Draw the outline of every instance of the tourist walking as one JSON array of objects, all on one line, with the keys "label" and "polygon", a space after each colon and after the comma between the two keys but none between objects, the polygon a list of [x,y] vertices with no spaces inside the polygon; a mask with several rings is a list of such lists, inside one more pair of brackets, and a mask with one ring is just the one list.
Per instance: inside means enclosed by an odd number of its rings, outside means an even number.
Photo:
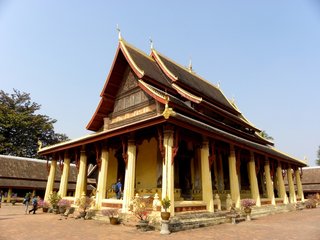
[{"label": "tourist walking", "polygon": [[28,192],[25,196],[23,202],[24,205],[25,203],[25,213],[27,214],[28,209],[31,197],[31,192]]},{"label": "tourist walking", "polygon": [[38,203],[38,197],[36,196],[34,196],[32,200],[32,204],[33,208],[30,210],[29,211],[29,215],[32,210],[34,215],[37,209]]}]

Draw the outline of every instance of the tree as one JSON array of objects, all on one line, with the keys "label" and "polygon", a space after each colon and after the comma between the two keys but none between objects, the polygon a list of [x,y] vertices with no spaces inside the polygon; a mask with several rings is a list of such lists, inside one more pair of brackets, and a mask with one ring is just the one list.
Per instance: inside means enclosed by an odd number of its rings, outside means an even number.
[{"label": "tree", "polygon": [[274,139],[274,138],[268,135],[264,129],[261,133],[260,131],[260,136],[268,140],[269,140],[273,141]]},{"label": "tree", "polygon": [[320,165],[320,145],[317,152],[317,156],[316,163],[319,167]]},{"label": "tree", "polygon": [[40,109],[41,105],[31,101],[30,94],[18,91],[19,90],[13,89],[14,93],[10,94],[6,93],[2,90],[0,90],[0,154],[27,157],[38,157],[37,153],[38,147],[38,141],[42,142],[43,146],[51,145],[63,141],[68,140],[68,137],[64,134],[55,133],[53,125],[57,120],[52,119],[45,115],[37,114],[35,113]]}]

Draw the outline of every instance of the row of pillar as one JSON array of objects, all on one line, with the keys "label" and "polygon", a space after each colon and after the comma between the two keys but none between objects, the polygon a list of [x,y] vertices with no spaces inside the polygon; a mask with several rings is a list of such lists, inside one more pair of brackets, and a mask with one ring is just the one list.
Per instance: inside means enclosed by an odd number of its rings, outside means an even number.
[{"label": "row of pillar", "polygon": [[[165,152],[162,171],[162,198],[168,197],[171,201],[170,213],[174,216],[174,175],[173,152],[174,133],[173,130],[165,130],[164,135],[163,144]],[[131,201],[134,196],[135,170],[136,158],[136,146],[134,140],[129,140],[127,151],[128,158],[126,163],[125,178],[123,191],[122,212],[128,212]],[[214,208],[214,203],[212,187],[212,182],[209,164],[209,145],[208,141],[203,141],[200,153],[201,157],[202,196],[203,201],[207,204],[207,210],[213,212]],[[96,195],[96,206],[101,208],[102,200],[106,198],[106,186],[109,157],[109,151],[107,147],[103,147],[101,154],[101,165],[99,173]],[[237,208],[240,208],[240,192],[236,161],[236,156],[234,146],[230,144],[230,152],[228,161],[229,165],[229,170],[231,197]],[[86,184],[87,174],[87,158],[84,145],[81,150],[79,170],[77,180],[75,195],[76,199],[86,192],[87,182]],[[248,165],[248,171],[252,197],[256,201],[256,205],[260,207],[261,203],[257,178],[254,155],[251,151],[251,156]],[[68,179],[70,168],[70,158],[65,154],[63,171],[60,184],[59,193],[61,197],[65,197],[67,192]],[[270,166],[267,160],[264,168],[266,179],[267,194],[273,205],[275,203],[274,189],[270,173]],[[54,181],[57,164],[57,160],[52,160],[45,195],[45,200],[48,200],[50,194],[53,190]],[[282,173],[282,169],[280,165],[277,168],[277,189],[281,198],[283,198],[284,203],[288,203],[288,198],[286,194]],[[291,174],[292,170],[287,168],[289,189],[289,198],[290,202],[296,202],[296,198],[293,179]],[[303,200],[302,186],[299,171],[295,170],[297,189],[297,194]]]}]

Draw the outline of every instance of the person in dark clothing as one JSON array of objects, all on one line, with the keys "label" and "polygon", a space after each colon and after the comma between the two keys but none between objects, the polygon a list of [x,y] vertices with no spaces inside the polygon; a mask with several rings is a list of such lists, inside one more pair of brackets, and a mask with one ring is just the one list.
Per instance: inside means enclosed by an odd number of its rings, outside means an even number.
[{"label": "person in dark clothing", "polygon": [[116,192],[115,190],[117,198],[117,199],[121,199],[122,193],[122,188],[121,179],[119,178],[117,183],[116,184]]},{"label": "person in dark clothing", "polygon": [[30,213],[30,212],[34,211],[33,212],[34,215],[37,209],[38,201],[37,196],[34,196],[32,200],[32,204],[33,208],[30,210],[29,211],[29,215]]}]

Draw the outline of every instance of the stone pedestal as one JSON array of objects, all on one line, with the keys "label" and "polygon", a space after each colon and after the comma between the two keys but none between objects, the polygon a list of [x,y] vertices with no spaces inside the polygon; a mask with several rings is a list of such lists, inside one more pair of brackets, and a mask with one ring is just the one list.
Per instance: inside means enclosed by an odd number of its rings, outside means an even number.
[{"label": "stone pedestal", "polygon": [[169,220],[162,220],[161,223],[161,229],[160,234],[170,234],[169,227]]}]

